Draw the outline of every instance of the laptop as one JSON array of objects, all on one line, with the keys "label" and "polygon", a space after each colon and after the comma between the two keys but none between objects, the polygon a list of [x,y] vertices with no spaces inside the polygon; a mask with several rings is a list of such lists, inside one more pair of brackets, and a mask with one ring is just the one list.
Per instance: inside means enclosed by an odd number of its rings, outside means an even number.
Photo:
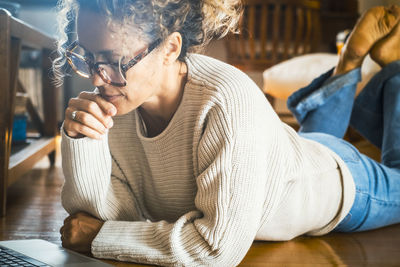
[{"label": "laptop", "polygon": [[113,266],[96,259],[85,256],[44,240],[38,239],[32,239],[28,240],[20,240],[0,241],[0,266],[57,266],[71,266],[78,267],[83,266],[92,267]]}]

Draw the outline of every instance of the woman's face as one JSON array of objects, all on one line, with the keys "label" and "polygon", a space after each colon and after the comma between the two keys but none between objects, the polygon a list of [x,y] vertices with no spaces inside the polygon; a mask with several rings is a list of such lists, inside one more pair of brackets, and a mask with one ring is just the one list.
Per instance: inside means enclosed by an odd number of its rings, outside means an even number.
[{"label": "woman's face", "polygon": [[[97,87],[102,97],[113,104],[117,109],[117,115],[123,115],[135,109],[147,101],[150,101],[157,94],[161,84],[162,58],[157,49],[154,50],[126,72],[127,85],[124,87],[118,87],[110,85],[104,82],[98,74],[94,73],[92,80],[93,85]],[[84,9],[79,12],[77,23],[77,31],[79,43],[95,56],[95,62],[104,61],[111,63],[118,62],[123,55],[129,61],[146,48],[148,44],[133,35],[123,39],[119,33],[112,29],[114,24],[107,25],[106,19],[100,15]],[[130,49],[126,55],[126,47]]]}]

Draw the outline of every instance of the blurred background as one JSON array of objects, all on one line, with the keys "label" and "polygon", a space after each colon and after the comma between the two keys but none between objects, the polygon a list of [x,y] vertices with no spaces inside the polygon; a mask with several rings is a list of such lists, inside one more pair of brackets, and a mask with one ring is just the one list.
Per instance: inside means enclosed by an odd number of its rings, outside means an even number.
[{"label": "blurred background", "polygon": [[[344,1],[332,0],[321,0],[321,34],[320,43],[317,51],[335,53],[335,37],[338,32],[352,27],[361,13],[372,6],[381,5],[388,5],[394,3],[400,3],[400,0],[348,0]],[[14,16],[31,25],[52,36],[57,36],[56,17],[56,12],[57,0],[0,0],[0,6],[9,10]],[[82,79],[76,76],[72,76],[65,80],[64,87],[60,95],[59,104],[60,111],[58,120],[62,122],[63,111],[66,106],[68,99],[75,96],[82,90],[91,90],[93,87],[88,80]],[[35,83],[34,67],[40,56],[31,51],[30,54],[22,56],[21,63],[22,67],[32,70],[22,71],[20,76],[31,76],[31,83]],[[225,47],[224,40],[215,40],[205,49],[204,53],[227,62],[227,55]],[[262,88],[263,84],[261,71],[248,71],[249,76]],[[32,96],[30,97],[34,100],[34,104],[40,106],[41,96]],[[42,90],[34,90],[29,94],[33,94]],[[285,104],[278,101],[278,107]]]}]

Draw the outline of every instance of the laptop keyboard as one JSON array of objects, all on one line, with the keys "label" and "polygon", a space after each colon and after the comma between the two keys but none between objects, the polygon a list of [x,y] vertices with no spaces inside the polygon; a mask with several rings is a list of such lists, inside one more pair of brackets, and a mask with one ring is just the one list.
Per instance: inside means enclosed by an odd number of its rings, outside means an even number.
[{"label": "laptop keyboard", "polygon": [[15,251],[11,249],[0,246],[0,267],[17,266],[25,267],[26,266],[50,266],[46,264],[36,260],[32,258]]}]

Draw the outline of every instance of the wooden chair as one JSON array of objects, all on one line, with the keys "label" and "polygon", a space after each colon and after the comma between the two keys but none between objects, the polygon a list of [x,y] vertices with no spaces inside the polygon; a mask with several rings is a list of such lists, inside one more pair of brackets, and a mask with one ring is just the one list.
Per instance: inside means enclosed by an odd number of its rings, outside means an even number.
[{"label": "wooden chair", "polygon": [[240,34],[229,35],[226,39],[226,45],[228,62],[245,71],[250,70],[262,71],[269,67],[286,59],[299,55],[316,51],[320,37],[320,0],[244,0],[244,12],[239,23]]},{"label": "wooden chair", "polygon": [[[227,54],[227,62],[235,66],[244,71],[263,71],[272,66],[287,59],[300,55],[313,52],[317,50],[320,40],[320,0],[244,0],[244,11],[239,23],[240,34],[234,34],[228,35],[225,39]],[[291,113],[285,112],[277,112],[282,120],[296,129],[298,126]],[[275,98],[266,92],[265,94],[272,106],[275,104]]]},{"label": "wooden chair", "polygon": [[[21,176],[32,168],[32,166],[44,156],[49,155],[51,163],[54,165],[56,141],[55,137],[58,133],[57,120],[57,102],[59,90],[52,82],[50,73],[51,67],[50,53],[55,49],[55,40],[20,20],[11,16],[9,12],[4,9],[0,9],[0,119],[0,217],[5,215],[6,211],[7,188]],[[33,107],[32,102],[28,100],[27,109],[33,122],[38,126],[41,137],[30,141],[12,154],[12,131],[15,101],[17,91],[22,92],[26,91],[18,78],[19,59],[22,49],[34,49],[42,51],[42,73],[42,83],[43,109],[44,119],[41,118],[38,113]]]}]

